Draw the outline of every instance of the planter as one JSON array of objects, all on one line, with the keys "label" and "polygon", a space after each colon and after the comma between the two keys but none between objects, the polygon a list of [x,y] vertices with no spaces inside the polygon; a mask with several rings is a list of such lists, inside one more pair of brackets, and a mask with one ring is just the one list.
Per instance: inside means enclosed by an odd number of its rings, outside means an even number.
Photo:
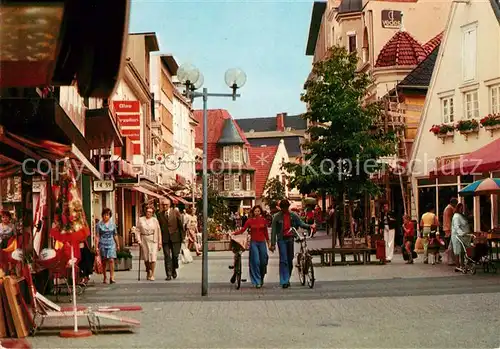
[{"label": "planter", "polygon": [[348,248],[363,248],[367,246],[366,239],[367,238],[354,238],[354,242],[352,238],[344,238],[343,245],[343,247]]},{"label": "planter", "polygon": [[500,124],[496,124],[498,125],[488,126],[483,126],[485,130],[489,131],[491,136],[492,138],[493,136],[493,134],[495,130],[499,130],[500,128]]},{"label": "planter", "polygon": [[230,251],[231,249],[230,244],[230,240],[222,240],[220,241],[208,241],[208,251]]},{"label": "planter", "polygon": [[468,140],[468,136],[471,134],[476,134],[476,137],[478,137],[479,128],[477,127],[478,128],[467,130],[465,130],[459,131],[461,135],[463,135],[465,137],[466,141]]},{"label": "planter", "polygon": [[116,259],[115,262],[115,271],[128,271],[132,269],[132,258],[123,258],[121,259]]},{"label": "planter", "polygon": [[444,144],[446,139],[449,138],[453,138],[454,136],[454,132],[447,132],[449,133],[441,134],[437,134],[436,136],[441,139],[443,144]]}]

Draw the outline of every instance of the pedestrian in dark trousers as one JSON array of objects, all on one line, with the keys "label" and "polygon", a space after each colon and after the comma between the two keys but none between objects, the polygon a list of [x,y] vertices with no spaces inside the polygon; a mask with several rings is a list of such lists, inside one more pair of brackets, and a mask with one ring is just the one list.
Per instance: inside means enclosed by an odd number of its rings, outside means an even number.
[{"label": "pedestrian in dark trousers", "polygon": [[162,246],[164,254],[164,259],[166,275],[167,275],[166,280],[176,279],[178,275],[177,270],[179,267],[178,258],[181,248],[181,244],[185,238],[185,233],[181,214],[178,209],[171,207],[171,202],[167,199],[162,199],[161,211],[158,217],[162,235]]},{"label": "pedestrian in dark trousers", "polygon": [[315,229],[315,224],[309,225],[303,222],[298,215],[289,210],[290,204],[288,200],[282,200],[280,203],[281,210],[273,216],[271,235],[271,242],[270,251],[274,253],[276,244],[278,245],[279,253],[279,263],[280,285],[284,288],[288,288],[290,285],[290,277],[293,269],[294,247],[294,237],[291,228],[296,228],[300,227],[306,229]]}]

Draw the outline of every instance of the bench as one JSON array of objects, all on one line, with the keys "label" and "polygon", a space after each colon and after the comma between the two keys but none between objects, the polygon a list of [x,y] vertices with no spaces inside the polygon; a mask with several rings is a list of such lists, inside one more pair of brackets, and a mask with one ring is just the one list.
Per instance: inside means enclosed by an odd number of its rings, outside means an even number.
[{"label": "bench", "polygon": [[[371,255],[376,254],[376,249],[372,248],[364,247],[356,247],[354,248],[324,248],[319,251],[321,261],[321,265],[326,266],[353,264],[372,264]],[[354,261],[346,261],[346,255],[354,255]],[[340,254],[342,260],[336,261],[335,259],[337,254]]]}]

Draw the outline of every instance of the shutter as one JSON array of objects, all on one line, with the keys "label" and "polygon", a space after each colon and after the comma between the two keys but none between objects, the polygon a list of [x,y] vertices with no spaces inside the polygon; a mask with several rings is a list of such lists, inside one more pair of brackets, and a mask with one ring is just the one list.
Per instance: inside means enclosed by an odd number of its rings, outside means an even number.
[{"label": "shutter", "polygon": [[470,81],[475,79],[476,71],[477,50],[477,46],[476,29],[472,28],[465,31],[464,30],[463,50],[463,63],[464,81]]}]

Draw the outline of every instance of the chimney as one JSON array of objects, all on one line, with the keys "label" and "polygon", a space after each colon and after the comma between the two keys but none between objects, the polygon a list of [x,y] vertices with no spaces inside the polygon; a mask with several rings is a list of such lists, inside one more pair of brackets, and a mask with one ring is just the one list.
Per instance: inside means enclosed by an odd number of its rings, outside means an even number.
[{"label": "chimney", "polygon": [[278,113],[276,117],[276,130],[280,132],[284,132],[285,130],[284,118],[286,115],[286,113]]}]

